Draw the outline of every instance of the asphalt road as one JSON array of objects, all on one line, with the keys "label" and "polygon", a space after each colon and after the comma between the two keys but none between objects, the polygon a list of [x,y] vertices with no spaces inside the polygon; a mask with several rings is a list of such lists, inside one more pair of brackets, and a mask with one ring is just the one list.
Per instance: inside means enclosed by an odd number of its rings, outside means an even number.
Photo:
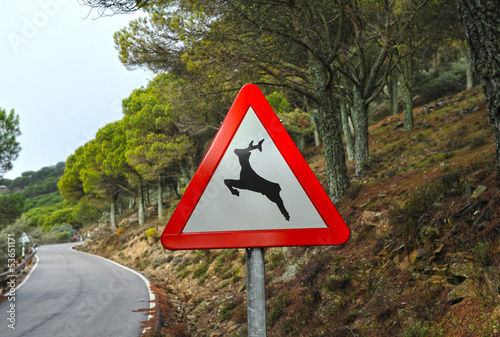
[{"label": "asphalt road", "polygon": [[[67,337],[90,336],[101,337],[110,336],[117,337],[138,336],[142,333],[141,323],[148,318],[147,311],[141,310],[150,308],[150,291],[144,280],[138,275],[111,262],[95,256],[70,249],[73,244],[48,245],[39,247],[37,253],[40,261],[29,278],[15,293],[15,301],[4,301],[0,306],[0,336],[51,337]],[[9,328],[9,317],[10,303],[15,303],[15,330]]]}]

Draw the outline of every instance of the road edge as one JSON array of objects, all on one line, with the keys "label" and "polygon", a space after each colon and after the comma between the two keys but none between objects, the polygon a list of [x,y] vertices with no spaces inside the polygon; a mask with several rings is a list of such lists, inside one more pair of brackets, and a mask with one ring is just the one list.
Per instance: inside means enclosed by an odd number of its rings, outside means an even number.
[{"label": "road edge", "polygon": [[[150,298],[150,310],[153,310],[156,306],[156,296],[152,289],[151,290],[151,285],[149,279],[141,273],[135,270],[120,264],[116,262],[98,255],[81,251],[75,249],[73,248],[79,244],[74,245],[69,248],[73,251],[80,253],[91,255],[114,264],[131,272],[139,276],[145,283],[148,289]],[[148,313],[148,317],[145,322],[151,320],[154,316]],[[141,335],[147,332],[147,330],[152,329],[149,327],[145,327],[142,332]]]},{"label": "road edge", "polygon": [[30,268],[29,272],[23,278],[21,282],[15,288],[16,291],[18,291],[28,280],[31,276],[34,271],[37,267],[39,262],[39,258],[35,253],[35,257],[34,255],[36,261],[34,265]]}]

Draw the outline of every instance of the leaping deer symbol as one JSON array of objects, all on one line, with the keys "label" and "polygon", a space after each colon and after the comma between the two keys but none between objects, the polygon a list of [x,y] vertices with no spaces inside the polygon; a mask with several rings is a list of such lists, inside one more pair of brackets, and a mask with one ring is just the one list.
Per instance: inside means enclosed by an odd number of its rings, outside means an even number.
[{"label": "leaping deer symbol", "polygon": [[240,176],[240,180],[229,179],[225,179],[224,182],[233,195],[239,196],[239,191],[236,189],[244,189],[260,193],[266,196],[271,201],[277,204],[280,211],[288,222],[290,217],[284,206],[283,201],[280,195],[281,188],[279,184],[267,180],[258,175],[253,169],[249,163],[250,151],[257,149],[262,153],[262,144],[264,140],[263,138],[257,145],[254,145],[252,140],[247,148],[243,149],[235,149],[234,153],[238,156],[241,167]]}]

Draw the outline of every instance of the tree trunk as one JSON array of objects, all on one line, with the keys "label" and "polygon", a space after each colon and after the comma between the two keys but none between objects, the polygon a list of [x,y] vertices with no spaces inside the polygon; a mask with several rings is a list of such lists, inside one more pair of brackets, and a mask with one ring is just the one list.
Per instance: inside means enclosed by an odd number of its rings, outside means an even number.
[{"label": "tree trunk", "polygon": [[472,88],[473,86],[473,64],[472,59],[470,55],[470,51],[468,49],[466,53],[466,89],[468,90]]},{"label": "tree trunk", "polygon": [[332,103],[328,102],[319,108],[317,119],[320,132],[324,147],[324,154],[326,162],[326,171],[329,189],[329,195],[333,202],[338,201],[344,194],[350,184],[347,172],[346,160],[342,138],[342,133],[340,128],[341,122],[339,113],[334,111]]},{"label": "tree trunk", "polygon": [[414,126],[413,106],[412,89],[405,84],[401,87],[403,88],[402,99],[403,97],[404,107],[403,120],[404,130],[407,131],[411,130]]},{"label": "tree trunk", "polygon": [[314,90],[314,94],[318,108],[317,113],[314,117],[318,124],[320,133],[324,146],[324,153],[326,164],[326,172],[329,189],[329,196],[333,202],[339,201],[347,189],[350,185],[349,178],[347,172],[345,153],[342,137],[340,112],[335,111],[334,93],[332,87],[327,84],[331,75],[322,63],[310,56],[309,71]]},{"label": "tree trunk", "polygon": [[348,107],[344,104],[341,104],[340,106],[342,125],[344,136],[345,137],[346,147],[348,158],[350,161],[354,160],[355,149],[354,148],[354,141],[350,126],[349,117],[349,115],[347,111]]},{"label": "tree trunk", "polygon": [[137,202],[138,206],[138,219],[139,225],[144,225],[145,221],[144,199],[143,187],[140,185],[139,185],[138,188],[138,198]]},{"label": "tree trunk", "polygon": [[191,176],[188,169],[182,166],[180,167],[182,175],[183,176],[185,185],[186,185],[190,182],[191,178]]},{"label": "tree trunk", "polygon": [[391,103],[391,107],[392,115],[394,116],[398,114],[399,110],[398,98],[399,94],[399,89],[397,75],[394,71],[394,73],[391,77],[388,82],[390,99]]},{"label": "tree trunk", "polygon": [[368,118],[368,106],[363,98],[361,94],[361,88],[354,87],[353,92],[353,105],[352,114],[355,132],[355,159],[356,175],[360,176],[363,175],[363,164],[369,157],[369,138],[368,127],[369,123]]},{"label": "tree trunk", "polygon": [[296,145],[300,152],[303,152],[305,148],[305,136],[303,135],[299,135],[295,137],[295,141]]},{"label": "tree trunk", "polygon": [[455,0],[458,8],[467,38],[473,62],[478,76],[483,87],[490,119],[493,126],[495,136],[497,169],[500,175],[500,35],[498,31],[500,24],[500,7],[497,0]]},{"label": "tree trunk", "polygon": [[[314,126],[314,134],[315,146],[319,146],[321,143],[321,142],[320,138],[319,133],[316,122],[314,118],[315,117],[311,117],[311,122]],[[313,112],[313,114],[317,114],[315,113]]]},{"label": "tree trunk", "polygon": [[161,183],[161,178],[158,178],[157,194],[158,194],[157,198],[158,208],[158,219],[162,219],[163,217],[163,187]]},{"label": "tree trunk", "polygon": [[111,199],[110,214],[110,221],[111,227],[113,232],[116,233],[118,228],[116,218],[116,203],[118,195],[113,195]]}]

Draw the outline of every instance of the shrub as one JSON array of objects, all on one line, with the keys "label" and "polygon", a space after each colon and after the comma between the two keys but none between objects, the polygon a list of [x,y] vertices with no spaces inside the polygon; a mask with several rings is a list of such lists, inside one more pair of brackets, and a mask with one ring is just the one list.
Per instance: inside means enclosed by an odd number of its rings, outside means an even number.
[{"label": "shrub", "polygon": [[422,103],[426,103],[448,95],[456,93],[465,90],[466,81],[465,78],[465,69],[463,65],[459,64],[454,64],[450,69],[439,74],[434,72],[430,73],[421,73],[417,78],[416,84],[414,88],[415,93],[420,95],[422,98]]},{"label": "shrub", "polygon": [[272,298],[269,305],[269,313],[267,319],[270,325],[273,325],[282,317],[286,310],[286,308],[290,303],[290,296],[289,292],[285,290],[285,291],[281,293],[277,296]]},{"label": "shrub", "polygon": [[351,275],[347,274],[340,274],[338,275],[334,275],[327,277],[324,283],[325,288],[330,291],[333,292],[335,291],[344,289],[350,284],[351,280]]},{"label": "shrub", "polygon": [[155,228],[149,228],[151,229],[147,229],[145,232],[146,237],[151,238],[156,241],[157,240],[158,240],[160,236]]},{"label": "shrub", "polygon": [[206,262],[203,262],[193,271],[192,278],[198,278],[206,273],[210,266],[210,264]]},{"label": "shrub", "polygon": [[153,259],[152,264],[153,269],[155,269],[160,266],[164,264],[169,262],[169,257],[164,255],[158,255]]},{"label": "shrub", "polygon": [[479,263],[483,266],[486,267],[490,265],[491,265],[491,259],[490,254],[491,250],[490,243],[486,241],[487,242],[481,242],[477,243],[473,250],[474,255],[474,260]]},{"label": "shrub", "polygon": [[434,204],[438,198],[442,193],[442,183],[437,181],[421,186],[415,189],[414,194],[399,207],[394,207],[389,210],[389,221],[394,227],[398,236],[401,236],[407,239],[415,238],[419,231],[419,221],[421,217],[427,214],[432,204]]},{"label": "shrub", "polygon": [[284,257],[282,252],[280,251],[278,252],[273,252],[272,254],[268,255],[268,258],[269,270],[274,270],[284,262]]},{"label": "shrub", "polygon": [[487,143],[488,137],[488,136],[484,134],[481,134],[471,139],[469,146],[473,150],[478,148],[482,146]]},{"label": "shrub", "polygon": [[239,304],[236,302],[229,302],[222,304],[220,311],[221,321],[223,321],[228,320],[231,316],[231,311]]}]

